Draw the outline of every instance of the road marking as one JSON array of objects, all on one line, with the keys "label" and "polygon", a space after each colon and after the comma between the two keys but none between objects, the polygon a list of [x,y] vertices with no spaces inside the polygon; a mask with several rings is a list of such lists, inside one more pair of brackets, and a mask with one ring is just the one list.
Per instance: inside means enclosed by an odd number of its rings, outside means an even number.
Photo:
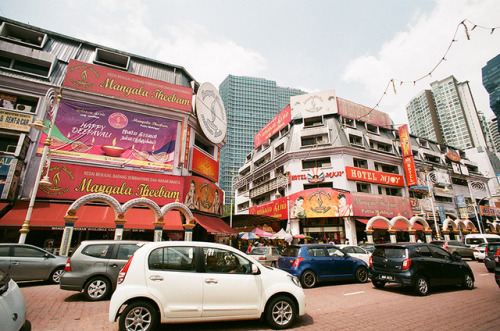
[{"label": "road marking", "polygon": [[484,274],[480,274],[480,276],[487,276],[492,275],[490,273],[486,273]]},{"label": "road marking", "polygon": [[345,293],[344,295],[346,296],[351,295],[360,294],[365,292],[363,291],[359,291],[357,292]]}]

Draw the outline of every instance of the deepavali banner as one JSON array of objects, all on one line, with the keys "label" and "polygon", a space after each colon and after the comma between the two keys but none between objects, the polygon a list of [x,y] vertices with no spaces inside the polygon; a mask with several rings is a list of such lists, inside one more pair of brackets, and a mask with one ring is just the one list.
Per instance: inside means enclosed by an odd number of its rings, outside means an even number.
[{"label": "deepavali banner", "polygon": [[284,127],[291,121],[291,109],[289,104],[262,129],[255,135],[254,140],[254,148],[256,148],[262,144],[268,139],[278,132]]},{"label": "deepavali banner", "polygon": [[101,66],[78,61],[74,60],[70,60],[64,81],[63,86],[114,97],[127,100],[150,104],[163,107],[190,112],[192,109],[192,100],[193,92],[192,88],[186,87],[148,78]]},{"label": "deepavali banner", "polygon": [[286,197],[281,198],[271,202],[249,208],[249,214],[262,215],[274,217],[280,219],[288,219],[288,215],[292,218],[309,218],[334,217],[353,216],[353,212],[350,193],[329,188],[316,188],[298,192],[289,196],[289,202]]},{"label": "deepavali banner", "polygon": [[197,176],[186,176],[184,179],[184,200],[182,201],[189,209],[212,213],[221,216],[223,215],[223,198],[222,190],[208,180]]},{"label": "deepavali banner", "polygon": [[[173,169],[174,156],[178,122],[171,120],[84,104],[62,100],[60,104],[52,133],[51,150],[51,155],[63,158],[96,162],[125,166],[158,169],[169,171]],[[43,131],[37,153],[42,153],[48,130]],[[48,127],[49,120],[46,120],[46,127]]]},{"label": "deepavali banner", "polygon": [[[178,176],[149,173],[72,164],[66,163],[52,162],[48,173],[49,179],[52,185],[48,186],[40,186],[37,192],[37,197],[56,199],[62,199],[75,200],[87,194],[96,193],[105,193],[111,195],[121,203],[127,202],[132,199],[144,197],[155,201],[160,207],[168,203],[179,201],[183,198],[183,178]],[[42,176],[48,174],[45,170]]]}]

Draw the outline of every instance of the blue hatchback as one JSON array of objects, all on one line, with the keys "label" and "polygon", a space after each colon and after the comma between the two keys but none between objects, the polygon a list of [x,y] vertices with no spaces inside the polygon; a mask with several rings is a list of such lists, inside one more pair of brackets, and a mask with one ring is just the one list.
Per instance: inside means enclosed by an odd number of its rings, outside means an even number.
[{"label": "blue hatchback", "polygon": [[306,245],[291,245],[286,248],[278,260],[277,268],[285,271],[299,278],[304,288],[313,288],[318,282],[336,280],[354,279],[359,282],[366,282],[368,278],[368,268],[365,262],[359,259],[350,256],[337,247],[329,244],[310,244]]}]

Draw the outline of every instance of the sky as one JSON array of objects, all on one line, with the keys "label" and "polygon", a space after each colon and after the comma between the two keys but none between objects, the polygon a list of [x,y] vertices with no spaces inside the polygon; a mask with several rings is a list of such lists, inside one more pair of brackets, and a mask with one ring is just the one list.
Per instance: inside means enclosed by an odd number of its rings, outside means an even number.
[{"label": "sky", "polygon": [[396,125],[408,123],[405,108],[410,99],[425,89],[430,89],[430,83],[454,75],[460,82],[469,81],[477,108],[489,118],[494,116],[489,106],[489,97],[482,84],[481,69],[500,52],[500,0],[352,0],[348,1],[334,0],[182,0],[1,0],[0,16],[12,19],[58,33],[163,62],[182,66],[200,83],[209,82],[217,87],[229,75],[260,77],[278,82],[278,86],[296,88],[309,92],[335,90],[337,96],[388,113]]}]

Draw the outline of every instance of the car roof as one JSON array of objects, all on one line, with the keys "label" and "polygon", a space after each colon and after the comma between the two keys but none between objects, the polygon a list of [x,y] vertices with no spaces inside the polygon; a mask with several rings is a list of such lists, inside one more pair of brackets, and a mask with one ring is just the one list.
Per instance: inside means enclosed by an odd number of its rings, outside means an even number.
[{"label": "car roof", "polygon": [[420,245],[427,245],[427,243],[422,243],[404,242],[400,242],[396,243],[391,243],[377,244],[376,243],[375,248],[390,247],[400,247],[404,248],[409,247]]},{"label": "car roof", "polygon": [[148,241],[128,240],[111,240],[105,239],[107,240],[85,240],[81,242],[81,245],[86,244],[112,244],[116,243],[127,244],[148,243]]}]

